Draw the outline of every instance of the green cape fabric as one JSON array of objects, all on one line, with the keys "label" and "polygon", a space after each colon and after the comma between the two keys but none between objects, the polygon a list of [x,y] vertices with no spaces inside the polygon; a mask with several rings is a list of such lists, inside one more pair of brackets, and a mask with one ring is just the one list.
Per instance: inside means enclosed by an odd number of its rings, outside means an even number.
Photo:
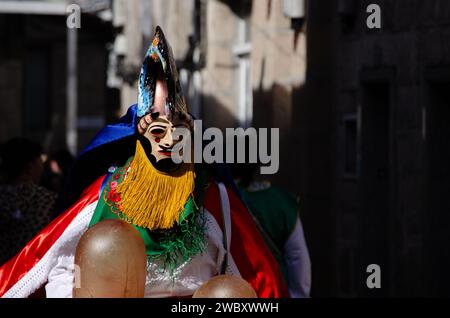
[{"label": "green cape fabric", "polygon": [[[151,231],[145,228],[137,226],[129,222],[139,233],[144,242],[147,256],[150,260],[158,259],[162,259],[166,268],[170,270],[176,269],[177,265],[206,250],[204,223],[201,216],[199,207],[203,204],[205,184],[206,182],[206,172],[199,165],[195,165],[196,175],[194,193],[197,202],[191,197],[188,199],[180,216],[180,224],[169,230],[161,231]],[[117,181],[119,185],[123,180],[127,168],[133,158],[132,156],[123,167],[118,167],[110,168],[112,173],[108,176],[89,225],[89,228],[102,221],[109,219],[126,220],[125,216],[116,207],[113,202],[111,202],[109,194],[112,182]]]},{"label": "green cape fabric", "polygon": [[262,228],[262,234],[268,246],[279,264],[281,270],[286,281],[287,281],[287,274],[285,261],[283,256],[285,244],[294,229],[299,209],[297,200],[294,195],[276,186],[271,186],[265,189],[254,191],[248,191],[248,189],[238,184],[238,186],[241,196],[250,212]]}]

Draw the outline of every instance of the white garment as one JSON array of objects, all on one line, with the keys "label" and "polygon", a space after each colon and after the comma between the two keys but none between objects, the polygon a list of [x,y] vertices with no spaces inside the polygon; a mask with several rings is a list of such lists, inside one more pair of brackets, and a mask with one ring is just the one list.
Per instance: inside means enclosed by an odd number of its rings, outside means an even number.
[{"label": "white garment", "polygon": [[[156,261],[148,262],[148,269],[145,290],[145,297],[165,297],[188,296],[193,294],[201,285],[214,276],[219,274],[224,259],[225,251],[223,244],[222,231],[214,218],[208,211],[204,210],[207,228],[206,234],[207,248],[207,252],[196,256],[176,268],[172,277],[164,270],[161,262]],[[49,280],[46,286],[47,297],[52,298],[68,298],[72,297],[72,291],[74,284],[74,275],[73,268],[76,245],[81,235],[74,235],[71,243],[66,245],[66,249],[62,250],[59,254],[56,266],[50,271]],[[239,276],[239,272],[232,258],[226,271]]]},{"label": "white garment", "polygon": [[305,298],[310,297],[311,281],[311,263],[309,254],[304,235],[303,229],[299,217],[297,217],[296,225],[289,238],[284,246],[286,266],[288,278],[289,293],[292,298]]},{"label": "white garment", "polygon": [[[74,265],[74,258],[77,244],[81,236],[87,229],[96,207],[97,201],[85,207],[75,218],[65,230],[61,236],[52,246],[40,261],[2,296],[6,298],[14,297],[19,298],[27,297],[45,283],[47,298],[70,298],[75,284]],[[145,297],[171,297],[192,295],[198,287],[214,276],[220,273],[225,254],[222,231],[214,217],[208,210],[202,209],[206,222],[206,234],[207,252],[196,256],[179,266],[174,272],[174,276],[169,276],[167,272],[163,270],[161,264],[153,261],[148,263],[148,270],[145,289]],[[226,272],[240,277],[239,271],[231,255],[229,255]],[[230,213],[229,209],[223,213]]]}]

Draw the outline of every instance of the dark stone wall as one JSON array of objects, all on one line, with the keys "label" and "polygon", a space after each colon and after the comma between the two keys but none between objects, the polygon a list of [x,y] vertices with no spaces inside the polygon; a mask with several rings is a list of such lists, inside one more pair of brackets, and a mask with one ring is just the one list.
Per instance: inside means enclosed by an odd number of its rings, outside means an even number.
[{"label": "dark stone wall", "polygon": [[[445,269],[450,265],[449,254],[444,247],[449,238],[449,206],[443,189],[448,189],[448,161],[443,161],[449,156],[445,142],[449,135],[449,126],[442,123],[443,118],[449,119],[450,100],[448,94],[450,56],[449,52],[450,8],[448,1],[354,1],[353,8],[345,17],[338,11],[335,27],[338,33],[336,56],[336,110],[335,123],[336,131],[335,184],[336,198],[332,207],[336,213],[337,275],[339,296],[448,296],[450,292],[450,281]],[[346,159],[345,118],[353,114],[357,117],[357,174],[353,176],[346,175],[343,166]],[[381,266],[382,290],[370,290],[365,286],[366,266],[374,262]],[[369,3],[378,3],[381,8],[382,27],[378,30],[369,30],[365,22],[368,15],[366,8]]]}]

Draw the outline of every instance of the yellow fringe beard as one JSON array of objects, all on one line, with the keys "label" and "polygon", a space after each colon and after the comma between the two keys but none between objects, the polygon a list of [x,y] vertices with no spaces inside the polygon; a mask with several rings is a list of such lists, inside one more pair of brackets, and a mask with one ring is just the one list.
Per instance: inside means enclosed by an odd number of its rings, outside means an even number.
[{"label": "yellow fringe beard", "polygon": [[184,208],[186,202],[194,190],[194,183],[195,175],[193,164],[183,163],[175,172],[168,174],[158,171],[153,165],[147,157],[143,148],[138,139],[136,146],[135,154],[129,170],[123,181],[118,185],[117,190],[121,197],[121,210],[125,217],[132,223],[138,226],[152,230],[159,229],[168,229],[179,223],[180,215]]}]

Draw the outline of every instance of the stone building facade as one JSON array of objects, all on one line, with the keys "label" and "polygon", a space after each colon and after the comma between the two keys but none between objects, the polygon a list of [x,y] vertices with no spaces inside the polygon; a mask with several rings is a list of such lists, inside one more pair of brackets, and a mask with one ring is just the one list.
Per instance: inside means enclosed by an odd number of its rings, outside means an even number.
[{"label": "stone building facade", "polygon": [[[312,260],[312,295],[348,297],[448,296],[450,292],[450,278],[446,270],[450,264],[450,255],[445,245],[450,239],[449,204],[446,194],[450,180],[449,164],[450,106],[449,92],[450,62],[447,36],[450,31],[450,5],[445,1],[362,1],[350,0],[328,1],[307,1],[304,67],[294,63],[296,70],[306,70],[304,80],[293,86],[290,98],[291,108],[286,117],[277,122],[276,126],[291,125],[287,132],[288,149],[281,147],[281,170],[273,179],[299,195],[303,222]],[[381,273],[381,289],[367,288],[368,267],[372,264],[379,265]],[[378,4],[381,15],[381,29],[369,29],[366,21],[371,13],[366,10],[370,4]],[[276,120],[276,111],[280,104],[272,103],[260,116],[266,120]],[[254,119],[258,118],[258,103],[253,102]]]},{"label": "stone building facade", "polygon": [[[113,7],[119,16],[112,22],[122,31],[116,39],[116,47],[118,52],[120,85],[122,103],[121,114],[125,112],[128,106],[136,102],[137,94],[137,81],[140,64],[155,26],[160,24],[173,47],[175,59],[179,68],[181,81],[191,112],[204,121],[204,126],[217,127],[224,129],[229,127],[280,128],[280,172],[270,178],[293,191],[297,190],[297,180],[288,177],[296,167],[297,151],[289,151],[291,147],[290,138],[295,138],[293,127],[297,124],[293,119],[294,97],[296,90],[304,85],[306,73],[306,43],[305,2],[301,0],[290,1],[280,0],[273,1],[185,0],[154,0],[150,1],[134,0],[130,1],[116,0]],[[302,9],[300,13],[293,14],[287,5],[292,2]]]},{"label": "stone building facade", "polygon": [[[67,32],[65,10],[65,4],[62,2],[62,12],[57,14],[49,14],[45,12],[29,14],[15,13],[1,13],[4,8],[0,9],[0,143],[16,136],[25,136],[43,144],[45,150],[51,152],[66,149],[66,132]],[[113,40],[113,31],[110,23],[91,14],[82,14],[81,19],[82,23],[78,33],[78,109],[77,116],[78,150],[82,149],[97,132],[108,120],[107,113],[111,112],[110,107],[116,107],[117,95],[106,86],[106,73],[108,66],[107,44]],[[18,1],[17,9],[21,9],[22,2]]]},{"label": "stone building facade", "polygon": [[[312,237],[313,261],[316,265],[315,289],[317,295],[360,296],[448,296],[450,292],[450,278],[447,272],[450,262],[450,256],[445,246],[450,237],[450,207],[447,195],[450,179],[449,168],[450,106],[449,91],[450,67],[449,47],[447,39],[450,29],[450,4],[446,1],[391,1],[387,0],[371,1],[340,0],[336,1],[310,2],[308,13],[308,70],[306,80],[306,92],[301,93],[296,115],[300,122],[308,122],[301,129],[303,142],[300,148],[302,154],[301,171],[309,170],[311,178],[300,182],[300,195],[306,200],[307,222]],[[370,289],[365,285],[370,274],[366,271],[369,264],[379,264],[381,272],[381,289]],[[370,29],[367,25],[369,4],[378,4],[381,15],[381,29]],[[329,49],[315,65],[316,52],[324,48]],[[324,234],[322,244],[327,252],[321,252],[318,233]],[[319,278],[318,268],[327,278]],[[321,223],[327,233],[318,230]],[[318,87],[321,77],[325,85]],[[318,206],[324,203],[323,209],[320,213]],[[311,103],[300,103],[313,98]],[[317,98],[318,93],[328,97]],[[317,105],[318,111],[310,110]],[[324,190],[331,195],[323,195]]]}]

